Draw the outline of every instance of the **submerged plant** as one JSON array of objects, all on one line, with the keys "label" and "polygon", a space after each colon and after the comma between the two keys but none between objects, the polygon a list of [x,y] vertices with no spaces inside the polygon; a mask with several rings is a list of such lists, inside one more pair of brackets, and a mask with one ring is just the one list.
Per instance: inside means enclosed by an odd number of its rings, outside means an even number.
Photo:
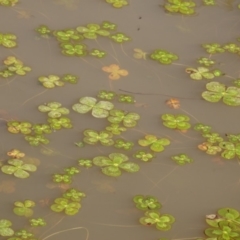
[{"label": "submerged plant", "polygon": [[14,235],[14,231],[11,227],[12,225],[11,221],[4,219],[0,219],[0,236],[5,237],[11,236]]},{"label": "submerged plant", "polygon": [[0,45],[2,45],[7,48],[12,48],[16,46],[18,44],[14,41],[17,39],[16,35],[8,33],[6,34],[4,34],[0,32]]},{"label": "submerged plant", "polygon": [[126,162],[129,160],[127,156],[123,154],[119,153],[112,153],[108,156],[110,157],[103,156],[99,156],[94,158],[93,161],[94,165],[98,166],[102,168],[102,172],[106,175],[114,177],[120,176],[122,174],[121,170],[124,170],[131,173],[139,171],[140,168],[138,164],[131,162]]},{"label": "submerged plant", "polygon": [[66,129],[72,128],[72,124],[70,119],[66,117],[62,117],[60,118],[48,118],[48,120],[46,120],[50,123],[49,124],[52,129],[58,130],[62,128],[68,128]]},{"label": "submerged plant", "polygon": [[126,0],[105,0],[106,2],[112,4],[113,7],[118,8],[122,8],[124,6],[128,5],[128,1]]},{"label": "submerged plant", "polygon": [[101,58],[105,57],[107,53],[104,51],[103,51],[96,49],[92,49],[89,54],[92,56],[99,58]]},{"label": "submerged plant", "polygon": [[194,126],[194,130],[199,131],[202,133],[206,133],[210,132],[211,128],[210,126],[203,124],[199,123]]},{"label": "submerged plant", "polygon": [[87,54],[87,49],[86,45],[82,44],[75,44],[67,43],[63,43],[59,46],[62,48],[62,53],[67,56],[76,56],[80,57],[88,55]]},{"label": "submerged plant", "polygon": [[156,210],[161,208],[161,205],[159,201],[155,197],[151,196],[136,195],[133,199],[133,200],[136,204],[136,207],[141,210]]},{"label": "submerged plant", "polygon": [[76,84],[78,79],[78,77],[74,75],[70,74],[65,74],[61,79],[62,81],[71,83],[72,84]]},{"label": "submerged plant", "polygon": [[101,101],[97,102],[97,99],[96,99],[92,97],[83,97],[78,101],[81,103],[74,104],[72,107],[73,110],[79,113],[84,114],[90,111],[91,111],[93,116],[97,118],[104,118],[108,117],[109,113],[109,110],[113,109],[114,105],[111,102],[107,101]]},{"label": "submerged plant", "polygon": [[48,112],[48,116],[51,118],[58,118],[62,116],[62,115],[66,115],[70,113],[70,111],[66,108],[62,107],[62,104],[58,102],[50,102],[44,105],[40,105],[38,108],[39,111],[42,112]]},{"label": "submerged plant", "polygon": [[101,25],[101,28],[109,30],[116,30],[117,26],[117,25],[108,21],[103,21]]},{"label": "submerged plant", "polygon": [[136,158],[141,160],[145,162],[151,161],[155,156],[153,153],[141,150],[140,150],[136,152],[133,156]]},{"label": "submerged plant", "polygon": [[198,59],[198,63],[203,65],[207,67],[209,67],[215,64],[215,61],[210,59],[211,58],[202,57]]},{"label": "submerged plant", "polygon": [[25,140],[29,142],[30,145],[35,146],[39,146],[41,144],[48,144],[50,141],[44,136],[40,134],[34,134],[36,135],[29,136],[25,136]]},{"label": "submerged plant", "polygon": [[82,40],[84,39],[82,35],[81,35],[74,29],[69,29],[65,30],[55,31],[54,30],[53,35],[56,36],[57,40],[61,42],[70,42],[72,40]]},{"label": "submerged plant", "polygon": [[123,132],[127,130],[125,127],[120,126],[120,124],[111,124],[111,125],[106,127],[105,129],[115,135],[119,135]]},{"label": "submerged plant", "polygon": [[126,94],[120,94],[118,97],[118,101],[122,103],[134,103],[135,101],[134,97],[130,95]]},{"label": "submerged plant", "polygon": [[46,221],[42,218],[38,218],[36,219],[31,219],[29,220],[30,224],[32,227],[45,226],[46,225]]},{"label": "submerged plant", "polygon": [[171,215],[170,214],[166,214],[160,215],[160,213],[159,212],[155,210],[153,210],[145,212],[145,217],[140,218],[139,220],[142,225],[155,225],[157,229],[163,231],[167,231],[171,229],[171,224],[175,222],[175,218]]},{"label": "submerged plant", "polygon": [[106,146],[110,146],[114,144],[114,141],[112,140],[113,134],[107,131],[102,131],[98,132],[90,129],[88,129],[84,131],[84,137],[83,141],[88,144],[93,145],[97,144],[99,141],[102,145]]},{"label": "submerged plant", "polygon": [[39,27],[35,29],[40,35],[45,36],[49,36],[47,35],[51,34],[52,31],[50,30],[48,26],[44,25],[40,25]]},{"label": "submerged plant", "polygon": [[215,0],[203,0],[204,5],[208,6],[212,6],[216,5],[216,4]]},{"label": "submerged plant", "polygon": [[54,174],[53,177],[53,182],[58,183],[66,183],[70,184],[72,181],[72,176],[67,174]]},{"label": "submerged plant", "polygon": [[162,152],[164,149],[164,147],[169,145],[170,143],[171,142],[167,139],[166,138],[162,138],[158,139],[156,136],[152,135],[147,135],[146,134],[145,139],[140,139],[138,142],[140,146],[150,146],[150,149],[155,152]]},{"label": "submerged plant", "polygon": [[237,45],[233,43],[229,43],[225,45],[224,44],[223,49],[224,49],[228,51],[228,52],[235,53],[239,53],[240,51],[240,47]]},{"label": "submerged plant", "polygon": [[88,168],[93,166],[92,163],[93,165],[92,160],[85,159],[82,159],[78,160],[79,167],[80,166]]},{"label": "submerged plant", "polygon": [[64,168],[64,172],[67,172],[65,173],[69,175],[72,176],[80,172],[80,170],[78,168],[74,167],[67,167],[69,168]]},{"label": "submerged plant", "polygon": [[54,204],[51,205],[51,210],[55,212],[62,212],[64,211],[66,215],[73,215],[77,214],[80,208],[81,208],[81,204],[78,202],[72,202],[68,199],[64,198],[57,198],[56,200],[55,198]]},{"label": "submerged plant", "polygon": [[167,2],[164,6],[164,8],[168,11],[172,13],[180,13],[186,15],[191,15],[195,13],[194,7],[197,5],[191,0],[167,0]]},{"label": "submerged plant", "polygon": [[7,151],[7,155],[15,159],[19,159],[24,157],[25,155],[26,154],[17,149],[14,149],[12,150],[8,152]]},{"label": "submerged plant", "polygon": [[173,161],[174,160],[178,165],[185,165],[185,164],[193,162],[193,160],[185,154],[178,154],[180,155],[176,155],[171,157]]},{"label": "submerged plant", "polygon": [[134,143],[129,141],[125,141],[122,139],[116,139],[115,142],[114,147],[121,149],[128,150],[132,149],[132,148],[134,145]]},{"label": "submerged plant", "polygon": [[64,82],[63,82],[59,79],[61,78],[55,75],[50,75],[46,77],[44,76],[42,76],[38,78],[39,82],[41,82],[44,87],[47,88],[54,88],[56,86],[64,86]]},{"label": "submerged plant", "polygon": [[220,136],[218,133],[208,132],[207,133],[203,133],[202,135],[205,139],[206,137],[207,142],[212,143],[212,144],[215,143],[219,143],[223,141],[223,138],[221,137]]},{"label": "submerged plant", "polygon": [[163,114],[161,118],[162,118],[163,121],[163,125],[169,128],[173,129],[186,130],[190,128],[191,126],[191,124],[189,122],[190,118],[188,116],[181,114],[174,115],[170,114]]},{"label": "submerged plant", "polygon": [[115,98],[116,94],[116,93],[112,91],[102,90],[100,92],[99,90],[97,97],[102,99],[109,100],[113,100]]},{"label": "submerged plant", "polygon": [[21,160],[15,159],[11,159],[7,161],[9,165],[3,165],[1,168],[1,170],[3,173],[11,175],[12,173],[15,177],[22,178],[27,178],[31,175],[27,172],[34,172],[38,169],[37,168],[35,165],[31,164],[26,164]]},{"label": "submerged plant", "polygon": [[239,106],[240,104],[240,89],[236,87],[226,87],[225,85],[218,82],[212,82],[206,84],[206,87],[208,91],[204,91],[202,94],[202,96],[206,101],[213,102],[218,102],[222,99],[225,104],[231,106]]},{"label": "submerged plant", "polygon": [[222,141],[222,142],[219,143],[219,147],[224,150],[223,151],[221,154],[222,157],[229,160],[230,159],[234,159],[232,158],[238,157],[240,160],[240,143],[235,143]]},{"label": "submerged plant", "polygon": [[26,200],[23,202],[18,201],[14,203],[14,207],[13,211],[16,215],[21,216],[29,217],[33,215],[33,210],[30,208],[33,208],[35,206],[35,202],[34,202],[30,200]]},{"label": "submerged plant", "polygon": [[18,4],[19,0],[0,0],[0,5],[5,6],[15,6],[16,4],[17,2]]},{"label": "submerged plant", "polygon": [[33,234],[33,233],[30,232],[24,229],[22,229],[17,231],[16,231],[13,238],[10,238],[10,240],[36,240],[36,239]]},{"label": "submerged plant", "polygon": [[225,52],[224,48],[221,47],[220,44],[214,43],[210,44],[203,44],[202,47],[205,48],[206,51],[211,54],[217,53],[221,53]]},{"label": "submerged plant", "polygon": [[50,125],[46,124],[34,124],[32,127],[33,131],[37,134],[41,135],[42,134],[48,134],[52,132]]},{"label": "submerged plant", "polygon": [[233,134],[226,134],[227,138],[228,138],[229,142],[235,143],[239,143],[240,141],[240,134],[235,135]]},{"label": "submerged plant", "polygon": [[86,197],[86,194],[76,189],[72,188],[73,189],[68,189],[63,195],[63,197],[72,201],[76,202],[80,202],[82,198]]},{"label": "submerged plant", "polygon": [[127,36],[123,33],[114,33],[116,34],[112,34],[110,37],[114,42],[119,43],[123,43],[131,40],[131,38]]},{"label": "submerged plant", "polygon": [[166,64],[171,64],[173,61],[178,60],[178,56],[174,54],[167,51],[160,49],[158,49],[154,51],[150,56],[152,59],[158,61],[159,63]]},{"label": "submerged plant", "polygon": [[118,124],[122,122],[122,124],[126,127],[135,127],[137,125],[137,121],[140,119],[140,115],[136,113],[127,112],[122,110],[120,110],[114,109],[110,111],[110,116],[108,117],[108,121],[114,124]]}]

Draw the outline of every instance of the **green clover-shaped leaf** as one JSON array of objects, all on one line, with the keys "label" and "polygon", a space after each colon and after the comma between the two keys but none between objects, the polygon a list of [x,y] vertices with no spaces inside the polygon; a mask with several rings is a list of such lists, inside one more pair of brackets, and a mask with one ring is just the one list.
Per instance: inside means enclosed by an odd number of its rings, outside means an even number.
[{"label": "green clover-shaped leaf", "polygon": [[102,145],[106,146],[110,146],[114,144],[114,141],[112,140],[113,134],[107,131],[102,131],[98,132],[90,129],[88,129],[84,131],[84,137],[83,141],[88,144],[93,145],[97,144],[99,141]]},{"label": "green clover-shaped leaf", "polygon": [[38,108],[39,111],[42,112],[48,112],[48,116],[52,118],[58,118],[62,116],[62,115],[66,115],[70,113],[70,111],[66,108],[62,107],[62,104],[58,102],[50,102],[44,105],[40,105]]},{"label": "green clover-shaped leaf", "polygon": [[11,236],[14,234],[14,230],[11,228],[12,224],[11,221],[4,219],[0,219],[0,236],[4,237]]}]

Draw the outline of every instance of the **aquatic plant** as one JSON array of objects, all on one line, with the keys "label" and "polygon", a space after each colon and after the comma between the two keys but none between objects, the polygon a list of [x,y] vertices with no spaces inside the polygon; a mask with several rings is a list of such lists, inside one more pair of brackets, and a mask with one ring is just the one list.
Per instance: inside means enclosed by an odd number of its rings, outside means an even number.
[{"label": "aquatic plant", "polygon": [[216,4],[215,0],[203,0],[203,4],[207,6],[215,6]]},{"label": "aquatic plant", "polygon": [[97,37],[98,35],[103,36],[109,36],[110,34],[110,32],[105,29],[101,29],[100,25],[99,24],[91,23],[92,24],[87,24],[87,26],[86,27],[82,26],[79,26],[75,29],[79,32],[82,33],[85,38],[90,39],[97,39]]},{"label": "aquatic plant", "polygon": [[63,197],[70,200],[74,202],[80,202],[82,198],[86,197],[86,194],[76,189],[72,188],[73,189],[68,189],[63,195]]},{"label": "aquatic plant", "polygon": [[146,134],[145,139],[142,139],[138,140],[138,144],[141,146],[150,146],[150,149],[155,152],[162,152],[164,149],[164,147],[169,145],[170,143],[169,139],[163,138],[157,138],[156,136],[152,135],[147,135]]},{"label": "aquatic plant", "polygon": [[67,167],[69,168],[64,168],[64,172],[67,172],[65,173],[69,175],[72,176],[80,172],[80,170],[78,168],[74,167]]},{"label": "aquatic plant", "polygon": [[[203,57],[202,57],[198,59],[198,63],[207,67],[209,67],[215,64],[215,61],[209,58]],[[211,1],[213,0],[209,0]]]},{"label": "aquatic plant", "polygon": [[210,132],[211,128],[210,126],[204,124],[199,123],[195,124],[194,129],[194,130],[199,131],[202,133],[206,133]]},{"label": "aquatic plant", "polygon": [[50,134],[52,131],[50,125],[46,124],[34,124],[32,127],[32,129],[35,133],[40,135],[43,134]]},{"label": "aquatic plant", "polygon": [[38,106],[38,110],[41,112],[48,112],[48,116],[51,118],[58,118],[62,116],[62,115],[66,115],[70,113],[70,111],[66,108],[62,107],[62,104],[58,102],[49,102],[49,103],[42,105]]},{"label": "aquatic plant", "polygon": [[99,90],[97,97],[102,99],[109,100],[113,100],[115,98],[116,94],[116,93],[112,91],[102,90],[100,92]]},{"label": "aquatic plant", "polygon": [[133,156],[138,159],[143,160],[141,161],[147,162],[151,161],[155,156],[153,153],[141,150],[137,151],[136,154],[135,152]]},{"label": "aquatic plant", "polygon": [[62,81],[67,82],[72,84],[76,84],[78,79],[78,77],[74,75],[70,74],[65,74],[61,79]]},{"label": "aquatic plant", "polygon": [[155,225],[157,229],[163,231],[167,231],[171,229],[171,224],[175,222],[175,218],[171,215],[170,214],[166,214],[160,215],[160,213],[159,212],[155,210],[153,210],[145,212],[145,217],[140,218],[139,220],[142,225]]},{"label": "aquatic plant", "polygon": [[226,134],[227,137],[229,142],[236,143],[240,142],[240,134],[234,135],[236,134]]},{"label": "aquatic plant", "polygon": [[26,154],[17,149],[14,149],[12,150],[8,152],[7,151],[7,155],[15,159],[19,159],[24,157],[25,155]]},{"label": "aquatic plant", "polygon": [[114,108],[114,106],[111,102],[107,101],[101,101],[97,102],[97,99],[92,97],[83,97],[79,99],[79,102],[81,103],[74,104],[72,107],[72,109],[76,112],[83,114],[87,113],[87,112],[91,111],[93,116],[97,118],[104,118],[108,117],[109,113],[109,109],[110,110]]},{"label": "aquatic plant", "polygon": [[109,36],[114,42],[119,43],[123,43],[131,40],[132,39],[123,33],[114,33],[116,34],[111,34],[113,35]]},{"label": "aquatic plant", "polygon": [[54,30],[53,35],[56,36],[57,40],[61,42],[70,42],[72,40],[82,40],[85,38],[74,29],[66,29],[68,30],[63,30],[55,31]]},{"label": "aquatic plant", "polygon": [[219,143],[219,147],[224,150],[223,151],[221,154],[222,157],[229,160],[230,159],[234,159],[232,158],[238,157],[240,160],[240,143],[235,143],[223,141]]},{"label": "aquatic plant", "polygon": [[136,48],[132,50],[134,51],[133,57],[137,59],[142,59],[146,60],[147,54],[147,53],[140,49]]},{"label": "aquatic plant", "polygon": [[14,235],[15,236],[9,239],[11,240],[37,240],[34,236],[34,234],[24,229],[19,229],[21,230],[16,231]]},{"label": "aquatic plant", "polygon": [[14,202],[14,206],[15,206],[13,210],[14,213],[19,216],[31,217],[33,214],[33,210],[31,209],[35,206],[35,202],[31,200],[26,200],[23,202],[18,201]]},{"label": "aquatic plant", "polygon": [[14,75],[14,73],[7,69],[0,71],[0,76],[2,76],[4,78],[8,78]]},{"label": "aquatic plant", "polygon": [[31,175],[27,172],[34,172],[38,169],[37,168],[35,165],[31,164],[25,164],[22,160],[16,159],[11,159],[7,161],[9,165],[3,165],[1,168],[1,170],[3,173],[11,175],[12,173],[15,177],[20,178],[27,178]]},{"label": "aquatic plant", "polygon": [[64,86],[64,82],[60,80],[60,77],[56,75],[49,75],[46,77],[47,76],[42,76],[38,78],[39,82],[41,82],[44,87],[47,88],[54,88],[56,86],[61,87],[59,86]]},{"label": "aquatic plant", "polygon": [[147,210],[156,210],[161,208],[161,204],[160,203],[155,197],[151,196],[136,195],[133,199],[133,200],[136,204],[136,208],[138,208],[138,209],[146,211]]},{"label": "aquatic plant", "polygon": [[55,212],[62,212],[64,211],[66,215],[73,215],[77,214],[80,208],[81,208],[81,204],[78,202],[72,202],[68,199],[64,198],[58,198],[54,200],[54,204],[51,205],[51,210]]},{"label": "aquatic plant", "polygon": [[68,129],[73,127],[70,119],[66,117],[63,117],[59,118],[48,118],[48,120],[46,121],[48,121],[51,128],[57,130],[61,129],[62,128],[66,128]]},{"label": "aquatic plant", "polygon": [[137,125],[137,121],[140,119],[140,115],[136,113],[128,112],[121,110],[114,109],[110,111],[110,116],[108,117],[108,121],[112,123],[117,124],[121,123],[126,127],[135,127]]},{"label": "aquatic plant", "polygon": [[120,69],[120,67],[119,66],[115,64],[110,64],[112,65],[102,67],[102,70],[105,72],[110,73],[109,78],[109,79],[113,80],[117,80],[122,76],[126,76],[128,75],[128,71],[124,69]]},{"label": "aquatic plant", "polygon": [[217,145],[213,145],[213,143],[206,142],[202,142],[204,143],[198,145],[198,148],[203,151],[204,151],[208,154],[211,155],[215,155],[223,150],[222,149],[221,147]]},{"label": "aquatic plant", "polygon": [[122,139],[116,139],[115,142],[114,147],[121,149],[127,150],[131,150],[134,145],[134,143],[129,141],[125,141]]},{"label": "aquatic plant", "polygon": [[0,236],[5,237],[14,235],[14,231],[11,227],[12,225],[11,221],[4,219],[0,219]]},{"label": "aquatic plant", "polygon": [[178,165],[185,165],[185,164],[193,162],[193,160],[185,154],[178,154],[180,155],[176,155],[171,157],[173,161],[174,160]]},{"label": "aquatic plant", "polygon": [[119,153],[112,153],[108,155],[110,156],[109,157],[103,156],[98,156],[93,159],[94,166],[95,165],[101,167],[103,173],[108,176],[116,177],[121,175],[122,174],[121,170],[124,170],[128,172],[133,173],[139,171],[140,168],[138,164],[131,162],[126,162],[129,160],[127,156],[123,154]]},{"label": "aquatic plant", "polygon": [[40,134],[34,134],[36,135],[29,136],[25,136],[25,140],[28,141],[31,146],[39,146],[41,144],[48,144],[50,141],[44,136]]},{"label": "aquatic plant", "polygon": [[106,146],[110,146],[114,144],[114,141],[112,140],[113,134],[107,131],[102,131],[98,132],[90,129],[88,129],[84,131],[84,137],[83,141],[88,144],[93,145],[97,144],[99,141],[102,145]]},{"label": "aquatic plant", "polygon": [[208,133],[203,133],[202,135],[205,139],[206,137],[207,142],[212,143],[212,144],[215,143],[219,143],[223,141],[223,138],[221,137],[220,136],[218,133],[210,132],[206,132]]},{"label": "aquatic plant", "polygon": [[[1,45],[7,48],[11,48],[16,47],[17,43],[14,41],[17,39],[16,35],[8,33],[4,34],[0,32],[0,45]],[[0,3],[1,5],[1,1]]]},{"label": "aquatic plant", "polygon": [[101,28],[108,30],[113,30],[111,31],[116,30],[117,26],[117,25],[108,21],[103,21],[101,25]]},{"label": "aquatic plant", "polygon": [[165,64],[167,65],[172,63],[173,61],[178,60],[178,56],[174,54],[167,51],[160,49],[158,49],[154,51],[150,56],[152,59],[158,61],[160,63]]},{"label": "aquatic plant", "polygon": [[211,73],[209,69],[205,67],[198,67],[197,69],[191,68],[186,68],[185,72],[191,75],[189,76],[194,80],[200,80],[204,78],[207,79],[213,79],[215,77],[213,73]]},{"label": "aquatic plant", "polygon": [[163,114],[161,117],[163,121],[163,125],[169,128],[173,129],[186,130],[190,128],[191,126],[191,124],[189,122],[190,118],[188,116],[181,114],[174,115],[170,114]]},{"label": "aquatic plant", "polygon": [[0,0],[0,5],[5,6],[15,6],[16,4],[16,2],[17,4],[19,0]]},{"label": "aquatic plant", "polygon": [[240,51],[240,47],[234,43],[229,43],[225,45],[224,44],[223,49],[224,49],[231,53],[239,53]]},{"label": "aquatic plant", "polygon": [[54,174],[53,177],[53,182],[58,183],[66,183],[70,184],[72,181],[72,176],[67,174]]},{"label": "aquatic plant", "polygon": [[8,127],[8,131],[15,134],[17,133],[28,134],[32,132],[32,124],[28,122],[23,122],[13,121],[9,121],[7,124]]},{"label": "aquatic plant", "polygon": [[29,221],[31,226],[34,227],[45,226],[46,225],[46,221],[42,218],[38,218],[36,219],[30,219]]},{"label": "aquatic plant", "polygon": [[122,8],[124,6],[128,5],[128,1],[126,0],[105,0],[106,2],[112,4],[113,7],[118,8]]},{"label": "aquatic plant", "polygon": [[49,36],[47,35],[51,34],[52,31],[50,30],[48,26],[44,25],[40,25],[39,27],[35,29],[40,35],[45,36]]},{"label": "aquatic plant", "polygon": [[98,58],[102,58],[106,56],[107,53],[104,51],[103,51],[96,49],[92,49],[89,53],[90,55]]},{"label": "aquatic plant", "polygon": [[62,48],[62,53],[67,56],[75,56],[82,57],[87,55],[86,45],[84,44],[75,44],[67,43],[63,43],[59,46]]},{"label": "aquatic plant", "polygon": [[240,79],[235,79],[233,82],[233,83],[236,87],[240,88]]},{"label": "aquatic plant", "polygon": [[92,163],[93,165],[92,160],[86,159],[82,159],[78,160],[79,167],[80,166],[88,168],[93,166]]},{"label": "aquatic plant", "polygon": [[26,73],[31,71],[31,68],[27,66],[25,66],[21,63],[22,64],[18,63],[19,64],[15,63],[13,66],[9,66],[8,69],[10,71],[18,75],[22,76],[26,75]]},{"label": "aquatic plant", "polygon": [[221,53],[225,52],[225,50],[222,46],[221,48],[221,45],[216,43],[213,43],[209,44],[203,44],[202,46],[206,51],[208,53],[213,54],[217,53]]},{"label": "aquatic plant", "polygon": [[126,94],[120,94],[118,97],[118,101],[122,103],[134,103],[135,101],[134,97],[130,95]]},{"label": "aquatic plant", "polygon": [[202,93],[202,97],[207,101],[212,102],[218,102],[222,99],[225,104],[231,106],[239,106],[240,104],[240,89],[236,87],[228,87],[218,82],[211,82],[206,84],[206,89],[209,91],[205,91]]},{"label": "aquatic plant", "polygon": [[191,15],[195,13],[195,9],[192,9],[197,5],[191,0],[167,0],[167,2],[164,6],[164,7],[168,12],[175,13],[180,13],[186,15]]},{"label": "aquatic plant", "polygon": [[125,127],[120,126],[120,124],[110,124],[110,126],[107,126],[105,129],[115,135],[119,135],[123,132],[127,130]]}]

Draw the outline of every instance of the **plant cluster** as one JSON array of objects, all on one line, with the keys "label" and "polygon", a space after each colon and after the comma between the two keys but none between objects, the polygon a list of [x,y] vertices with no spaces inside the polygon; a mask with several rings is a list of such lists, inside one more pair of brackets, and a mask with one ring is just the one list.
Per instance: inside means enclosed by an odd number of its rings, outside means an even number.
[{"label": "plant cluster", "polygon": [[[4,62],[4,66],[5,68],[0,71],[0,76],[4,78],[8,78],[14,76],[14,75],[18,75],[23,76],[27,74],[27,72],[30,72],[31,70],[31,68],[27,66],[24,66],[23,62],[18,59],[17,59],[13,56],[9,56],[2,62]],[[1,34],[0,36],[0,44],[1,42]]]},{"label": "plant cluster", "polygon": [[72,177],[77,174],[81,172],[80,171],[78,168],[74,167],[70,167],[68,168],[64,168],[64,174],[54,174],[53,177],[53,182],[57,183],[61,183],[70,184],[72,181]]},{"label": "plant cluster", "polygon": [[[17,38],[16,35],[8,33],[5,34],[0,32],[0,45],[1,45],[7,48],[12,48],[17,46],[17,43],[15,42]],[[0,3],[1,5],[1,1]]]},{"label": "plant cluster", "polygon": [[116,8],[121,8],[127,5],[128,5],[128,1],[126,0],[105,0],[107,3],[112,4],[113,7]]},{"label": "plant cluster", "polygon": [[198,148],[203,151],[210,155],[215,155],[220,152],[222,158],[229,160],[232,159],[236,158],[240,159],[240,134],[228,134],[226,135],[227,139],[226,140],[217,133],[215,132],[211,132],[211,128],[210,126],[199,123],[194,126],[195,131],[199,131],[206,140],[202,143],[198,145]]},{"label": "plant cluster", "polygon": [[67,82],[73,84],[77,83],[78,77],[74,75],[70,74],[65,74],[61,79],[59,76],[55,75],[41,76],[38,78],[39,82],[41,82],[44,87],[47,88],[52,89],[50,88],[55,88],[56,86],[61,87],[59,86],[64,86],[66,81]]},{"label": "plant cluster", "polygon": [[173,161],[174,160],[178,165],[185,165],[185,164],[193,162],[192,158],[189,157],[185,154],[178,154],[180,155],[176,155],[171,157]]},{"label": "plant cluster", "polygon": [[18,3],[19,0],[0,0],[0,5],[10,7],[17,5],[15,4]]},{"label": "plant cluster", "polygon": [[[196,80],[200,80],[205,79],[209,80],[215,78],[215,77],[219,77],[224,75],[219,69],[211,70],[209,68],[205,67],[197,67],[196,69],[194,68],[187,68],[186,67],[185,72],[189,74],[191,79]],[[206,66],[211,64],[211,61],[210,61],[205,60],[201,62]]]},{"label": "plant cluster", "polygon": [[140,218],[139,221],[142,225],[147,226],[155,225],[156,228],[161,231],[167,231],[171,229],[171,225],[175,222],[175,218],[172,215],[168,214],[161,214],[160,215],[159,210],[161,207],[161,203],[154,196],[150,196],[136,195],[133,199],[134,203],[135,203],[137,208],[141,210],[145,211],[145,216]]},{"label": "plant cluster", "polygon": [[118,98],[118,102],[123,103],[134,103],[136,102],[134,96],[127,94],[117,94],[117,93],[113,91],[101,90],[100,92],[99,90],[97,97],[104,100],[109,100],[109,101],[113,100],[117,97]]},{"label": "plant cluster", "polygon": [[[117,43],[123,43],[131,40],[130,38],[123,33],[117,32],[113,33],[117,28],[116,24],[112,23],[108,21],[105,21],[100,24],[92,23],[88,24],[85,26],[79,26],[75,28],[60,30],[50,30],[49,26],[43,25],[39,26],[36,30],[41,36],[46,37],[53,36],[58,42],[61,49],[62,54],[68,56],[72,56],[83,57],[89,55],[98,58],[102,58],[106,56],[106,52],[102,50],[96,49],[95,48],[90,50],[83,40],[95,40],[100,36],[109,38]],[[114,7],[118,6],[119,7],[124,5],[126,1],[122,0],[110,0]]]},{"label": "plant cluster", "polygon": [[52,211],[57,212],[63,212],[67,215],[74,215],[78,213],[80,208],[81,208],[81,200],[86,196],[85,193],[82,192],[76,189],[72,188],[73,189],[68,189],[63,195],[62,197],[58,198],[55,199],[53,204],[50,207]]},{"label": "plant cluster", "polygon": [[190,118],[187,116],[183,114],[179,114],[175,115],[171,114],[163,114],[161,117],[163,121],[163,125],[171,129],[184,130],[190,129],[191,125],[189,122]]}]

